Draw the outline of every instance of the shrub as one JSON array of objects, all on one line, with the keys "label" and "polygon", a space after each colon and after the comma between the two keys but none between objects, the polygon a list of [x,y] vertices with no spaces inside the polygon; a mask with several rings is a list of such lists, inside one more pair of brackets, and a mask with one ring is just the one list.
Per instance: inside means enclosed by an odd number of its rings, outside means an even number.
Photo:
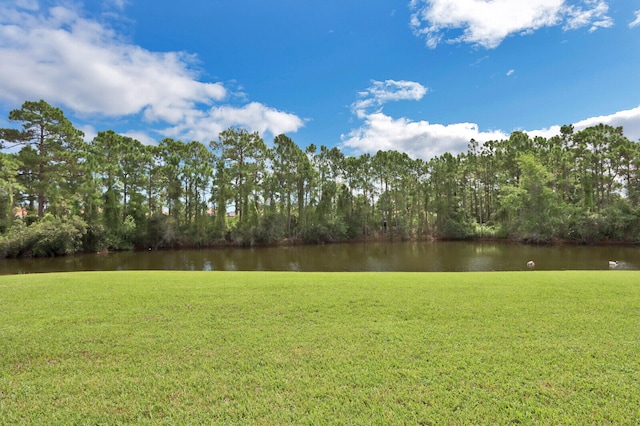
[{"label": "shrub", "polygon": [[474,226],[470,223],[466,221],[453,218],[447,218],[446,220],[438,221],[437,226],[437,236],[446,239],[454,239],[454,240],[471,238],[473,236]]},{"label": "shrub", "polygon": [[344,240],[346,236],[346,226],[341,220],[337,220],[323,224],[312,224],[303,226],[300,232],[300,236],[303,242],[308,243],[315,244],[339,242]]},{"label": "shrub", "polygon": [[26,256],[41,257],[73,254],[81,251],[83,247],[83,239],[87,231],[87,225],[83,220],[76,216],[69,218],[59,218],[52,215],[46,215],[45,217],[29,226],[20,220],[16,221],[4,237],[0,238],[0,253],[4,257],[13,257]]},{"label": "shrub", "polygon": [[269,243],[281,241],[285,237],[286,229],[286,218],[280,214],[274,213],[272,214],[266,214],[260,221],[260,225],[258,226],[255,238],[257,243]]},{"label": "shrub", "polygon": [[92,252],[99,252],[108,248],[108,237],[106,229],[103,224],[94,222],[87,225],[86,232],[83,238],[83,247],[85,251]]}]

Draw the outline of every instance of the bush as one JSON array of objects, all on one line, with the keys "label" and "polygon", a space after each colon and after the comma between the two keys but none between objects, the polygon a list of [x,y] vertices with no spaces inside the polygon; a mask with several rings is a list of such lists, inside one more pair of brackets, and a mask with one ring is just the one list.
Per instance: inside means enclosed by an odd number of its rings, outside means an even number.
[{"label": "bush", "polygon": [[567,217],[567,238],[581,243],[586,242],[589,240],[595,240],[600,238],[600,234],[598,230],[597,216],[592,213],[580,211],[576,211]]},{"label": "bush", "polygon": [[344,241],[346,237],[346,226],[343,221],[337,220],[338,221],[329,222],[325,224],[312,224],[304,226],[300,231],[300,236],[303,242],[313,244],[330,243]]},{"label": "bush", "polygon": [[248,221],[242,222],[236,222],[235,226],[230,229],[230,237],[233,242],[238,245],[246,247],[249,247],[254,245],[256,241],[256,235],[255,231],[256,227]]},{"label": "bush", "polygon": [[441,238],[458,240],[459,239],[468,239],[472,237],[474,233],[474,225],[466,221],[462,220],[462,218],[458,219],[452,218],[447,218],[446,220],[438,221],[437,224],[437,231],[436,235]]},{"label": "bush", "polygon": [[81,219],[77,217],[73,217],[70,219],[61,219],[50,216],[35,225],[36,231],[38,235],[38,239],[32,250],[33,256],[38,257],[64,255],[76,253],[82,250],[82,239],[86,232],[86,223]]},{"label": "bush", "polygon": [[498,232],[493,226],[485,224],[478,224],[476,221],[473,225],[473,238],[495,238],[498,236]]},{"label": "bush", "polygon": [[178,228],[175,219],[161,213],[155,213],[149,218],[148,227],[148,232],[145,241],[145,245],[156,248],[164,248],[173,247],[177,245],[179,241]]},{"label": "bush", "polygon": [[26,247],[30,247],[35,243],[33,234],[28,231],[27,226],[23,220],[16,220],[10,228],[8,229],[6,234],[0,237],[0,257],[20,257],[24,252]]},{"label": "bush", "polygon": [[627,203],[619,203],[616,205],[612,205],[606,208],[601,212],[603,217],[603,232],[606,237],[615,240],[626,240],[635,241],[638,237],[638,216],[635,214]]},{"label": "bush", "polygon": [[270,243],[282,241],[285,237],[286,229],[286,218],[280,214],[274,213],[272,214],[267,214],[260,220],[260,224],[258,227],[255,238],[257,243]]},{"label": "bush", "polygon": [[21,220],[16,221],[4,237],[0,237],[0,254],[4,257],[15,257],[24,256],[43,257],[73,254],[81,251],[83,247],[83,238],[87,231],[87,225],[83,220],[75,216],[68,219],[55,217],[47,214],[43,219],[28,226]]},{"label": "bush", "polygon": [[83,247],[85,251],[92,252],[99,252],[108,248],[108,237],[107,232],[103,224],[97,223],[92,223],[87,225],[86,233],[83,238]]}]

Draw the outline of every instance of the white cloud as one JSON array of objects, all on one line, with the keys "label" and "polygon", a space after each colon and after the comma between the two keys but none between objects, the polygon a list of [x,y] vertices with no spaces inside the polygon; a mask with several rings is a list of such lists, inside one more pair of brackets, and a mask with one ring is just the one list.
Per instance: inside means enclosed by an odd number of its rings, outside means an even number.
[{"label": "white cloud", "polygon": [[155,145],[158,141],[152,137],[148,133],[141,131],[137,131],[129,131],[121,133],[122,136],[127,136],[140,142],[144,145]]},{"label": "white cloud", "polygon": [[[374,153],[380,150],[394,150],[406,153],[413,158],[429,159],[448,152],[454,155],[467,151],[470,140],[474,139],[481,144],[490,140],[508,139],[510,133],[502,130],[480,130],[479,124],[467,122],[447,124],[431,123],[427,121],[414,121],[405,117],[394,118],[386,114],[380,108],[374,112],[354,109],[353,113],[363,120],[360,126],[347,134],[341,136],[343,147],[352,149],[356,152],[365,152]],[[608,115],[593,117],[573,123],[576,131],[602,123],[617,127],[622,125],[626,137],[633,141],[640,141],[640,106],[633,109],[621,111]],[[547,138],[560,134],[560,125],[553,125],[548,128],[536,130],[523,130],[532,137],[541,136]]]},{"label": "white cloud", "polygon": [[561,125],[553,125],[549,127],[537,130],[523,131],[533,138],[537,137],[550,138],[559,135],[561,130]]},{"label": "white cloud", "polygon": [[629,110],[620,111],[612,114],[588,118],[574,123],[574,128],[578,130],[597,125],[601,123],[615,127],[622,126],[624,131],[624,135],[631,141],[640,141],[640,106]]},{"label": "white cloud", "polygon": [[[222,83],[200,81],[194,67],[198,58],[184,52],[153,52],[123,40],[115,31],[102,23],[81,16],[81,12],[67,7],[58,6],[37,12],[38,3],[32,0],[19,0],[19,8],[0,5],[0,55],[2,62],[0,69],[0,102],[17,105],[26,100],[43,99],[50,103],[70,109],[80,116],[96,116],[120,117],[140,114],[149,124],[171,126],[168,131],[179,135],[178,129],[188,129],[188,124],[205,115],[207,119],[219,119],[216,115],[204,114],[203,109],[217,110],[241,116],[256,129],[297,131],[303,121],[293,115],[286,121],[271,108],[255,103],[244,106],[218,105],[228,99],[229,92]],[[104,2],[121,9],[127,1],[109,0]],[[221,125],[227,122],[224,117],[219,117]],[[208,137],[217,137],[217,133]]]},{"label": "white cloud", "polygon": [[[590,30],[613,25],[613,21],[608,15],[608,3],[604,0],[574,0],[570,2],[562,0],[413,0],[409,4],[413,12],[410,23],[415,35],[425,38],[428,47],[434,48],[443,40],[453,43],[469,43],[488,48],[495,48],[507,37],[514,34],[527,34],[544,27],[562,25],[565,31],[591,25]],[[457,36],[450,38],[444,34],[453,30]]]},{"label": "white cloud", "polygon": [[344,146],[360,152],[369,152],[374,153],[380,150],[395,150],[407,153],[410,157],[428,159],[447,152],[455,154],[466,151],[468,143],[472,138],[482,143],[491,140],[496,140],[508,137],[505,133],[498,131],[480,131],[476,123],[456,123],[447,125],[443,124],[431,123],[427,121],[412,121],[406,118],[395,119],[381,112],[377,112],[367,115],[362,126],[346,135],[342,136]]},{"label": "white cloud", "polygon": [[374,80],[369,88],[359,93],[357,101],[351,105],[352,112],[364,122],[360,127],[341,137],[343,146],[361,152],[375,152],[379,150],[397,150],[419,158],[430,158],[446,152],[457,153],[464,151],[472,138],[482,142],[492,139],[499,139],[507,136],[501,132],[480,132],[477,125],[473,123],[458,123],[447,125],[430,123],[426,121],[413,121],[406,118],[395,119],[383,113],[382,106],[388,101],[413,100],[421,100],[429,90],[418,82],[387,80],[383,82]]},{"label": "white cloud", "polygon": [[214,107],[207,111],[199,111],[193,114],[182,124],[162,131],[166,136],[173,137],[181,136],[187,140],[198,140],[204,142],[216,139],[220,132],[230,127],[239,127],[244,128],[251,132],[256,131],[262,134],[267,132],[275,136],[281,134],[296,131],[304,125],[303,120],[293,114],[280,111],[256,102],[252,102],[242,107],[222,106]]},{"label": "white cloud", "polygon": [[[353,149],[358,152],[367,152],[374,153],[380,150],[395,150],[406,153],[412,157],[426,159],[441,155],[447,152],[455,155],[461,152],[466,152],[468,143],[472,138],[481,143],[491,140],[501,140],[509,137],[509,132],[498,130],[480,131],[478,124],[465,122],[445,125],[423,121],[415,121],[405,118],[393,118],[381,112],[375,112],[366,116],[362,125],[348,134],[342,136],[343,146]],[[615,127],[622,126],[624,130],[624,134],[630,141],[640,141],[640,106],[632,109],[620,111],[609,115],[598,116],[589,118],[573,123],[575,132],[602,123]],[[539,136],[549,138],[560,134],[560,125],[555,125],[548,128],[523,131],[533,137]]]},{"label": "white cloud", "polygon": [[592,32],[599,28],[605,28],[613,26],[613,19],[607,16],[608,10],[608,6],[606,2],[601,0],[597,1],[592,0],[586,3],[587,9],[574,5],[567,6],[566,12],[567,17],[564,29],[567,30],[572,30],[592,24],[588,32]]},{"label": "white cloud", "polygon": [[426,94],[427,90],[424,86],[416,82],[400,80],[401,81],[389,80],[382,82],[373,80],[371,87],[366,92],[371,97],[380,105],[390,101],[407,100],[420,100]]},{"label": "white cloud", "polygon": [[15,4],[17,8],[25,9],[27,10],[36,11],[39,9],[39,5],[38,0],[16,0]]},{"label": "white cloud", "polygon": [[[573,124],[575,132],[583,129],[601,124],[609,125],[615,127],[623,126],[624,134],[630,141],[640,141],[640,106],[632,109],[620,111],[612,114],[592,117],[581,120]],[[549,138],[560,134],[561,125],[553,125],[548,128],[536,130],[524,131],[532,137],[539,136]]]},{"label": "white cloud", "polygon": [[393,80],[379,81],[373,80],[371,86],[364,91],[358,93],[359,98],[352,106],[352,110],[357,114],[359,118],[363,118],[366,114],[365,110],[372,107],[379,107],[386,103],[391,101],[408,100],[418,100],[422,99],[429,89],[416,82],[402,80],[398,81]]},{"label": "white cloud", "polygon": [[639,10],[635,12],[635,20],[630,23],[628,27],[633,28],[640,25],[640,10]]},{"label": "white cloud", "polygon": [[[157,142],[157,140],[148,135],[146,132],[133,130],[135,131],[123,132],[118,133],[123,136],[127,136],[137,140],[146,145],[155,145]],[[98,134],[98,132],[95,127],[89,124],[81,125],[75,127],[84,132],[84,141],[89,142],[93,141]]]},{"label": "white cloud", "polygon": [[95,129],[92,125],[86,124],[85,125],[75,126],[77,128],[83,132],[84,134],[83,138],[85,142],[90,142],[94,139],[98,132]]}]

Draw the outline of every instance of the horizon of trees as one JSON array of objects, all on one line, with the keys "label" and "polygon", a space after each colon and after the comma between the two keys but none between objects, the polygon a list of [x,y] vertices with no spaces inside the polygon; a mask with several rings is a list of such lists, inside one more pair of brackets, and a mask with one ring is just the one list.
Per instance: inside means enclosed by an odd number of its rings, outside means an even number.
[{"label": "horizon of trees", "polygon": [[516,130],[507,139],[484,142],[470,141],[466,152],[454,156],[449,152],[429,160],[414,159],[398,151],[378,151],[375,155],[346,156],[337,148],[311,145],[302,149],[287,135],[277,135],[269,147],[258,133],[231,127],[206,144],[196,141],[187,142],[166,138],[153,146],[106,129],[88,143],[61,110],[41,101],[24,103],[21,108],[10,112],[8,119],[21,127],[0,129],[0,150],[21,146],[19,152],[0,152],[0,256],[39,256],[140,247],[207,246],[221,244],[253,245],[286,241],[310,243],[334,242],[358,239],[463,238],[492,237],[534,242],[565,240],[583,243],[606,240],[640,242],[640,144],[625,137],[622,128],[600,124],[576,132],[572,125],[562,126],[560,134],[550,138],[533,137]]}]

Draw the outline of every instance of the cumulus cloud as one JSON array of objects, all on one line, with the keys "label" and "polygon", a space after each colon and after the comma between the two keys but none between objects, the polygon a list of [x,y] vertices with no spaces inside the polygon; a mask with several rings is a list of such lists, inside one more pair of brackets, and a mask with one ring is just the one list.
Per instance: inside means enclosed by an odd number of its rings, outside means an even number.
[{"label": "cumulus cloud", "polygon": [[[583,129],[601,124],[609,125],[615,127],[623,126],[624,134],[630,141],[640,141],[640,106],[627,110],[620,111],[607,115],[596,116],[581,120],[573,124],[575,132]],[[549,138],[560,134],[561,125],[555,125],[542,129],[525,131],[529,136],[534,137],[540,136],[545,138]]]},{"label": "cumulus cloud", "polygon": [[629,110],[620,111],[609,115],[605,115],[588,118],[574,123],[574,128],[578,130],[597,125],[601,123],[615,127],[621,126],[623,127],[625,136],[630,140],[635,141],[640,141],[640,106]]},{"label": "cumulus cloud", "polygon": [[630,23],[628,27],[633,28],[640,25],[640,10],[639,10],[635,12],[635,20]]},{"label": "cumulus cloud", "polygon": [[[380,150],[394,150],[406,153],[414,158],[430,159],[448,152],[454,155],[466,151],[470,140],[474,139],[480,143],[495,140],[507,139],[511,131],[495,130],[480,130],[479,124],[467,122],[447,124],[431,123],[425,120],[415,121],[405,117],[395,118],[384,113],[381,108],[375,111],[359,110],[353,112],[363,121],[359,127],[342,136],[342,145],[355,151],[374,153]],[[576,131],[602,123],[616,127],[623,126],[625,135],[631,140],[636,141],[640,140],[640,106],[632,109],[617,112],[613,114],[589,118],[573,123]],[[560,134],[561,125],[554,125],[547,128],[522,131],[533,137],[539,136],[549,138]]]},{"label": "cumulus cloud", "polygon": [[550,138],[554,136],[560,135],[561,131],[561,125],[553,125],[549,127],[540,129],[523,131],[533,138],[537,137]]},{"label": "cumulus cloud", "polygon": [[27,99],[42,98],[65,106],[82,113],[97,113],[113,116],[134,114],[143,110],[150,120],[159,119],[174,123],[180,121],[184,112],[198,103],[208,103],[225,98],[226,90],[220,83],[205,83],[197,81],[194,72],[190,70],[189,63],[193,58],[182,52],[156,53],[119,41],[117,35],[97,22],[81,18],[75,11],[62,7],[53,7],[45,14],[18,13],[10,22],[2,22],[0,29],[0,54],[3,58],[3,65],[0,69],[0,87],[3,99],[15,103]]},{"label": "cumulus cloud", "polygon": [[[189,123],[205,123],[197,120],[203,116],[202,110],[216,110],[244,116],[244,123],[251,123],[251,130],[280,129],[295,131],[302,126],[302,120],[285,120],[271,108],[258,104],[244,106],[218,105],[228,99],[228,90],[221,82],[201,82],[195,68],[197,57],[184,52],[155,52],[127,42],[106,24],[82,16],[80,11],[64,6],[56,6],[41,11],[36,0],[20,0],[14,6],[0,5],[0,55],[3,59],[0,69],[0,100],[8,104],[20,104],[26,99],[42,99],[71,110],[81,116],[97,115],[111,117],[120,117],[140,114],[149,124],[170,126],[166,132],[178,135],[178,129],[186,129]],[[125,0],[108,0],[103,3],[119,8],[125,7]],[[217,119],[218,115],[204,114],[209,119]],[[225,117],[220,117],[220,123],[226,123]]]},{"label": "cumulus cloud", "polygon": [[492,139],[499,139],[507,136],[501,132],[480,132],[476,123],[458,123],[446,125],[429,123],[428,121],[415,121],[405,118],[396,119],[384,113],[381,108],[386,102],[405,100],[421,100],[427,92],[427,88],[417,82],[388,80],[383,82],[373,80],[371,86],[358,94],[358,100],[352,104],[352,111],[358,118],[363,120],[362,125],[342,137],[343,146],[361,152],[375,152],[379,150],[397,150],[418,158],[430,158],[446,152],[457,153],[464,151],[472,138],[482,142]]},{"label": "cumulus cloud", "polygon": [[164,130],[164,134],[174,137],[181,136],[187,140],[209,141],[216,138],[220,132],[230,127],[240,127],[263,134],[267,132],[273,135],[277,135],[296,131],[304,125],[304,121],[294,114],[280,111],[257,102],[252,102],[242,107],[220,106],[213,107],[206,111],[196,111],[182,124]]},{"label": "cumulus cloud", "polygon": [[465,151],[471,138],[481,142],[505,138],[509,136],[500,131],[480,131],[477,124],[471,123],[438,124],[425,121],[413,121],[406,118],[395,119],[381,112],[377,112],[367,115],[362,126],[343,136],[343,145],[359,152],[369,152],[374,153],[380,150],[395,150],[407,153],[410,157],[428,159],[447,152],[455,154]]},{"label": "cumulus cloud", "polygon": [[[428,47],[434,48],[443,41],[454,43],[469,43],[490,49],[496,47],[507,37],[514,34],[527,34],[544,27],[561,25],[566,31],[590,25],[589,31],[613,25],[613,21],[608,15],[608,3],[604,0],[495,0],[491,1],[479,0],[411,0],[410,7],[413,11],[410,22],[415,35],[425,38]],[[455,33],[453,37],[447,36],[451,32]]]}]

